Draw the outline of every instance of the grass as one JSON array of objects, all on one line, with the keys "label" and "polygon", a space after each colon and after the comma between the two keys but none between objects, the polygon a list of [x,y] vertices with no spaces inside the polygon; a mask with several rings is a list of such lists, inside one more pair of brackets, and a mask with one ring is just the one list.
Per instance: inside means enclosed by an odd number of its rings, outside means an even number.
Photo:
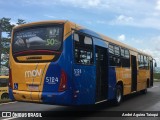
[{"label": "grass", "polygon": [[160,79],[160,73],[154,73],[154,79]]},{"label": "grass", "polygon": [[154,79],[154,82],[160,82],[160,79]]},{"label": "grass", "polygon": [[154,73],[154,81],[156,82],[160,82],[160,73]]}]

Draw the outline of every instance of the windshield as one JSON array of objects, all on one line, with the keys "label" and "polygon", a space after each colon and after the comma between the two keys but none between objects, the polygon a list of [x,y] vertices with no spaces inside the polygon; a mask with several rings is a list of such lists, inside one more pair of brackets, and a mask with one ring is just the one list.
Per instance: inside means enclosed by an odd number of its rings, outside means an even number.
[{"label": "windshield", "polygon": [[19,30],[14,33],[13,44],[13,53],[15,53],[24,51],[33,50],[56,50],[54,51],[60,50],[62,42],[62,27],[54,26],[47,26],[43,27],[37,27],[22,29]]}]

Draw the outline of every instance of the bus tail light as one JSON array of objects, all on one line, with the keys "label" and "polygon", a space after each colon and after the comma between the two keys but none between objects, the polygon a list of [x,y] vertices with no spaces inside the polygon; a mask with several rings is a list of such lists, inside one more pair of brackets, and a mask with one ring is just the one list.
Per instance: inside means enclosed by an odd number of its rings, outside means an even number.
[{"label": "bus tail light", "polygon": [[9,69],[9,86],[12,90],[13,89],[13,85],[12,78],[12,72],[10,68]]},{"label": "bus tail light", "polygon": [[61,92],[65,91],[67,87],[67,78],[66,74],[62,69],[61,74],[61,75],[59,87],[58,91]]}]

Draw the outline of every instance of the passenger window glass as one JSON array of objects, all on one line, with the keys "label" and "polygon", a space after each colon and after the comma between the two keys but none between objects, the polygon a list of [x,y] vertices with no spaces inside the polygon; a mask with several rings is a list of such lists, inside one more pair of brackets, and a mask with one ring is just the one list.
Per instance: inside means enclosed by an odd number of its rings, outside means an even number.
[{"label": "passenger window glass", "polygon": [[91,37],[86,36],[82,34],[79,34],[75,33],[74,36],[74,41],[75,51],[74,49],[75,57],[75,63],[80,64],[86,65],[90,65],[93,64],[93,42],[91,38]]},{"label": "passenger window glass", "polygon": [[122,67],[130,67],[130,54],[128,49],[122,48],[121,49],[121,55]]},{"label": "passenger window glass", "polygon": [[114,54],[114,46],[113,45],[109,45],[109,52],[110,54]]},{"label": "passenger window glass", "polygon": [[120,48],[121,47],[117,46],[110,44],[109,47],[109,62],[110,66],[121,66],[120,52]]},{"label": "passenger window glass", "polygon": [[84,44],[87,44],[92,45],[92,39],[89,37],[85,37],[84,42]]},{"label": "passenger window glass", "polygon": [[141,69],[146,70],[144,69],[148,70],[149,68],[149,58],[146,56],[142,55],[138,55],[138,63],[139,69]]},{"label": "passenger window glass", "polygon": [[125,50],[125,57],[128,58],[129,58],[129,50]]},{"label": "passenger window glass", "polygon": [[74,34],[74,40],[78,42],[79,42],[79,38],[78,34]]},{"label": "passenger window glass", "polygon": [[140,69],[144,69],[144,62],[143,55],[141,55],[140,60]]},{"label": "passenger window glass", "polygon": [[123,48],[121,48],[121,56],[124,57],[125,56],[125,52]]},{"label": "passenger window glass", "polygon": [[147,71],[149,68],[149,57],[147,57],[146,60],[146,66],[145,64]]},{"label": "passenger window glass", "polygon": [[119,47],[115,46],[114,49],[115,47],[115,55],[120,56],[120,52]]}]

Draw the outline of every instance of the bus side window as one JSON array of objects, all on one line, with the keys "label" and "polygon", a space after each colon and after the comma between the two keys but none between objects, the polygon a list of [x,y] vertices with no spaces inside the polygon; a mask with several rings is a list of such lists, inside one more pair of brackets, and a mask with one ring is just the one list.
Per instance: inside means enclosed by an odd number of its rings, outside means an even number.
[{"label": "bus side window", "polygon": [[109,62],[110,66],[116,66],[116,63],[114,53],[114,46],[110,44],[109,47]]},{"label": "bus side window", "polygon": [[121,66],[120,52],[120,47],[112,45],[111,43],[109,46],[109,60],[110,66]]},{"label": "bus side window", "polygon": [[148,70],[149,68],[149,61],[147,56],[144,56],[144,69]]},{"label": "bus side window", "polygon": [[121,49],[121,57],[122,63],[122,67],[130,67],[130,55],[129,50],[122,48]]},{"label": "bus side window", "polygon": [[130,67],[130,55],[129,50],[125,49],[125,56],[126,62],[125,60],[126,66],[126,67]]},{"label": "bus side window", "polygon": [[75,47],[74,51],[75,59],[75,63],[80,64],[89,65],[93,64],[93,42],[91,38],[91,37],[86,36],[82,34],[80,34],[74,33],[74,49]]},{"label": "bus side window", "polygon": [[143,55],[139,55],[138,59],[139,57],[139,63],[138,61],[139,65],[139,69],[144,69],[144,56]]},{"label": "bus side window", "polygon": [[114,47],[116,59],[116,66],[121,66],[121,62],[120,53],[120,47],[116,46]]},{"label": "bus side window", "polygon": [[138,66],[140,70],[141,59],[141,55],[138,55]]},{"label": "bus side window", "polygon": [[121,48],[121,55],[122,67],[125,67],[125,49]]}]

